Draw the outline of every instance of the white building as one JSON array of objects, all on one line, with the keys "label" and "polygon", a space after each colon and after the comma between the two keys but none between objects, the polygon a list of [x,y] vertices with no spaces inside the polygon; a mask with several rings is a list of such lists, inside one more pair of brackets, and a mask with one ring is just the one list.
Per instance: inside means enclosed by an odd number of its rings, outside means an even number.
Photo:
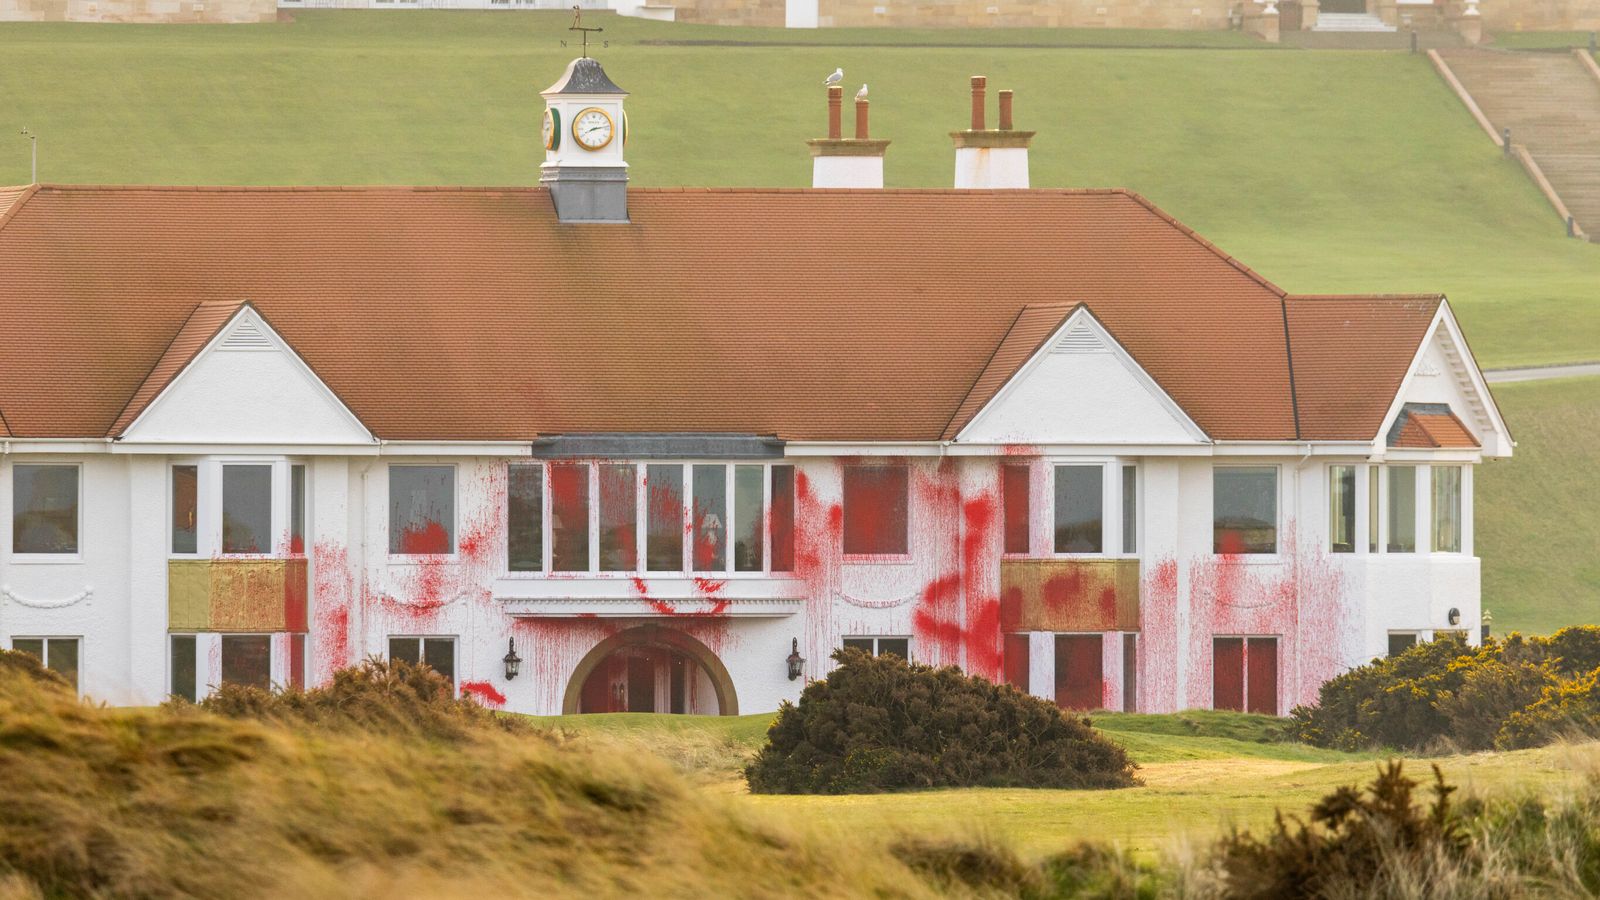
[{"label": "white building", "polygon": [[[1472,529],[1473,467],[1513,444],[1448,305],[1440,296],[1291,297],[1130,192],[992,188],[1026,177],[1026,133],[986,128],[978,84],[972,127],[955,135],[970,190],[628,190],[623,95],[593,60],[578,60],[550,91],[542,186],[498,189],[74,187],[38,184],[0,192],[0,645],[38,652],[98,700],[143,705],[224,682],[312,684],[369,654],[425,659],[488,703],[535,714],[615,709],[727,713],[771,710],[830,669],[829,653],[850,644],[1010,680],[1067,706],[1156,711],[1218,706],[1284,712],[1341,669],[1443,631],[1478,632],[1480,580]],[[834,127],[813,154],[878,156],[863,169],[819,165],[819,179],[880,173],[885,142],[866,139],[864,107],[858,145]]]}]

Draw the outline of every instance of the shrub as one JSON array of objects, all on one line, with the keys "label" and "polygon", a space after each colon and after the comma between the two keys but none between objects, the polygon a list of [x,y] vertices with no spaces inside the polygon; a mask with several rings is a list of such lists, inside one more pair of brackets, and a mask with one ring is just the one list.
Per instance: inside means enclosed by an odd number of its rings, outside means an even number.
[{"label": "shrub", "polygon": [[1122,749],[1091,729],[1088,720],[1064,713],[1053,704],[950,667],[915,666],[894,656],[871,657],[854,649],[833,654],[840,666],[826,678],[808,685],[797,704],[784,703],[768,733],[768,741],[744,772],[753,793],[859,793],[955,786],[1015,786],[1069,788],[1111,788],[1135,785],[1134,767]]}]

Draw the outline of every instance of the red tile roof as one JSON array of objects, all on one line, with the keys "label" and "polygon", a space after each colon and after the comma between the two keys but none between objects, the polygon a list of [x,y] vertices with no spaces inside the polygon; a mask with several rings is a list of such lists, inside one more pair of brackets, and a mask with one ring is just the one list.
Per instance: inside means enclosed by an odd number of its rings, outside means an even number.
[{"label": "red tile roof", "polygon": [[1444,298],[1438,295],[1394,295],[1390,296],[1291,296],[1285,302],[1302,439],[1310,440],[1374,440]]},{"label": "red tile roof", "polygon": [[1471,449],[1480,447],[1479,442],[1461,420],[1447,407],[1436,409],[1423,405],[1407,404],[1402,410],[1390,432],[1387,446],[1397,448],[1434,449]]},{"label": "red tile roof", "polygon": [[957,409],[941,435],[941,440],[952,440],[1021,367],[1032,357],[1077,307],[1063,304],[1031,304],[1023,307]]},{"label": "red tile roof", "polygon": [[200,303],[191,313],[145,379],[140,384],[109,430],[111,436],[120,436],[146,408],[194,358],[199,352],[246,303],[241,300],[207,300]]},{"label": "red tile roof", "polygon": [[[1050,311],[1084,303],[1201,428],[1216,439],[1293,439],[1296,429],[1282,293],[1133,194],[1120,191],[1003,191],[631,190],[629,225],[558,224],[545,190],[533,188],[156,188],[45,185],[9,208],[0,235],[0,402],[14,433],[31,436],[101,436],[121,425],[204,329],[202,312],[247,298],[377,437],[422,440],[525,440],[552,433],[687,430],[772,434],[791,440],[932,441],[1001,385]],[[1321,340],[1308,330],[1293,341],[1297,371]],[[1322,433],[1344,437],[1362,414],[1328,418]],[[1381,342],[1404,369],[1413,352],[1398,338]],[[1387,408],[1394,394],[1365,396],[1359,405]]]}]

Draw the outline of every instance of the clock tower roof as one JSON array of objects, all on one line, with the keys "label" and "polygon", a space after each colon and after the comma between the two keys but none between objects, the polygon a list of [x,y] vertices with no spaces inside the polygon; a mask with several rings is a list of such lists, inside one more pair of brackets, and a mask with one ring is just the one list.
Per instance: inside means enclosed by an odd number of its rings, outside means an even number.
[{"label": "clock tower roof", "polygon": [[543,95],[574,94],[590,95],[597,94],[612,94],[626,96],[628,92],[618,86],[607,76],[598,60],[587,57],[573,59],[559,80],[542,92]]}]

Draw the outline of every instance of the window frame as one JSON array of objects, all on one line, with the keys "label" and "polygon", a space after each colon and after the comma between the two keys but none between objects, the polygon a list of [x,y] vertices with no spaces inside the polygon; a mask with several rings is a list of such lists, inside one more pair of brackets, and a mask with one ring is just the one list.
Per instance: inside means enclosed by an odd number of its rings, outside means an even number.
[{"label": "window frame", "polygon": [[905,641],[907,652],[905,659],[908,663],[915,662],[915,640],[913,635],[907,634],[841,634],[839,638],[839,645],[841,649],[846,646],[845,641],[872,641],[871,657],[876,658],[883,654],[880,643],[884,640]]},{"label": "window frame", "polygon": [[37,640],[43,642],[41,664],[49,668],[50,647],[52,641],[72,641],[77,643],[77,675],[74,690],[79,697],[83,695],[86,637],[82,635],[51,633],[20,633],[12,635],[7,639],[9,643],[8,650],[18,652],[15,645],[17,640]]},{"label": "window frame", "polygon": [[[176,455],[165,459],[163,537],[166,558],[174,560],[217,559],[236,560],[305,559],[314,540],[313,491],[313,469],[308,459],[294,456],[241,454],[208,456]],[[270,495],[272,546],[268,552],[255,554],[222,553],[223,469],[225,465],[269,465],[272,471]],[[178,466],[196,466],[196,550],[192,553],[173,552],[171,525],[175,511],[174,469]],[[292,466],[304,466],[304,546],[299,554],[291,551]]]},{"label": "window frame", "polygon": [[[1046,557],[1064,559],[1140,559],[1138,547],[1143,541],[1143,518],[1141,512],[1144,498],[1143,467],[1137,457],[1100,456],[1088,457],[1051,456],[1044,459],[1048,481],[1045,487]],[[1062,466],[1101,467],[1101,550],[1096,552],[1057,552],[1055,543],[1056,523],[1056,484],[1057,468]],[[1135,496],[1135,549],[1129,550],[1124,546],[1123,499],[1123,481],[1128,469],[1133,469]],[[1023,554],[1005,554],[1019,559]],[[1030,544],[1035,539],[1030,533]],[[1030,477],[1030,490],[1034,484]]]},{"label": "window frame", "polygon": [[[8,562],[27,565],[42,564],[78,564],[84,562],[85,534],[85,468],[82,460],[60,461],[44,459],[40,461],[12,461],[7,474],[10,479],[8,490],[10,498],[10,540],[4,548]],[[69,553],[59,553],[15,552],[16,534],[17,499],[15,489],[15,473],[18,466],[71,467],[77,469],[76,532],[76,550]]]},{"label": "window frame", "polygon": [[460,635],[436,633],[420,634],[387,633],[384,640],[384,661],[391,661],[391,642],[396,639],[415,639],[419,641],[418,655],[419,663],[426,662],[428,641],[446,641],[452,646],[452,672],[450,676],[454,693],[459,694],[461,679],[461,644]]},{"label": "window frame", "polygon": [[[1228,557],[1235,562],[1269,564],[1281,562],[1284,551],[1285,481],[1283,464],[1278,462],[1241,462],[1215,463],[1211,467],[1212,511],[1210,528],[1211,546],[1209,553],[1212,557]],[[1215,479],[1217,470],[1226,468],[1239,469],[1274,469],[1275,490],[1274,495],[1274,547],[1272,551],[1264,552],[1227,554],[1219,552],[1216,547],[1216,506]]]},{"label": "window frame", "polygon": [[[1363,477],[1361,466],[1354,462],[1330,462],[1325,466],[1326,478],[1324,484],[1325,521],[1327,525],[1326,544],[1327,553],[1338,555],[1352,555],[1362,552],[1361,529],[1361,519],[1363,514],[1361,484]],[[1342,469],[1350,470],[1350,494],[1348,514],[1349,524],[1349,550],[1339,549],[1336,539],[1335,527],[1334,480],[1336,472]]]},{"label": "window frame", "polygon": [[[418,460],[403,462],[389,462],[385,468],[385,493],[382,513],[384,526],[384,549],[389,563],[393,565],[420,564],[425,561],[453,561],[459,557],[460,548],[462,517],[460,465],[452,461],[433,461]],[[396,468],[448,468],[450,472],[452,519],[450,537],[450,550],[446,553],[398,553],[393,551],[393,523],[392,472]]]},{"label": "window frame", "polygon": [[[1428,555],[1461,556],[1466,554],[1466,530],[1465,523],[1468,499],[1467,486],[1467,466],[1459,463],[1435,463],[1427,466],[1428,510]],[[1455,550],[1439,549],[1440,525],[1438,501],[1438,480],[1441,469],[1455,471]]]}]

